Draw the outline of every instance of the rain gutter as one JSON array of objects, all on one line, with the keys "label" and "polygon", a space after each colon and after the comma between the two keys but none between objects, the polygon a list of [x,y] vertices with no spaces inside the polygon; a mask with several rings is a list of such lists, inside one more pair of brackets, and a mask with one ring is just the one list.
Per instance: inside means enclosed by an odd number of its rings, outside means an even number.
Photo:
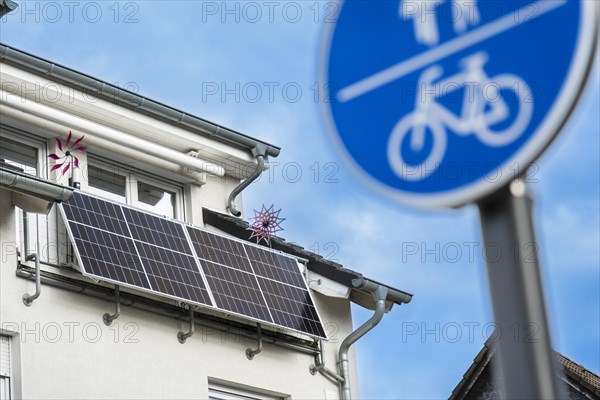
[{"label": "rain gutter", "polygon": [[4,167],[0,167],[0,188],[4,188],[27,195],[49,201],[56,201],[61,202],[70,199],[75,189],[60,185],[23,173],[12,170]]}]

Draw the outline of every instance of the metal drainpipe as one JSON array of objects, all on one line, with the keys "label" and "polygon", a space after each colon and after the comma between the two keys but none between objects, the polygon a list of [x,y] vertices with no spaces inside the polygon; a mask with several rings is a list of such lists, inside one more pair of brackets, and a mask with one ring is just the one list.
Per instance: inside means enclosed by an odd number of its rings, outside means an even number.
[{"label": "metal drainpipe", "polygon": [[315,364],[309,366],[309,370],[312,375],[314,375],[318,372],[340,384],[344,383],[344,379],[339,375],[325,366],[323,343],[323,341],[319,339],[319,353],[315,355]]},{"label": "metal drainpipe", "polygon": [[248,348],[246,350],[246,355],[249,360],[253,360],[254,356],[262,352],[263,345],[262,338],[262,331],[261,324],[257,324],[257,348],[253,350],[254,349]]},{"label": "metal drainpipe", "polygon": [[193,336],[195,329],[194,313],[194,309],[190,304],[189,306],[189,330],[187,333],[181,332],[183,331],[178,332],[177,336],[178,340],[181,344],[184,344],[189,337]]},{"label": "metal drainpipe", "polygon": [[119,285],[115,285],[115,313],[111,315],[107,313],[103,314],[103,321],[106,326],[110,326],[114,320],[116,320],[120,315],[121,310],[120,305],[120,290]]},{"label": "metal drainpipe", "polygon": [[378,285],[372,294],[376,302],[375,314],[367,321],[348,336],[344,340],[340,346],[339,351],[339,359],[338,363],[341,377],[345,380],[341,383],[342,389],[342,400],[351,400],[351,393],[349,377],[349,364],[348,353],[351,346],[372,329],[381,321],[385,311],[385,302],[388,291],[386,287]]},{"label": "metal drainpipe", "polygon": [[235,207],[235,200],[238,195],[248,186],[262,174],[268,167],[266,167],[267,156],[266,154],[267,148],[264,144],[259,144],[253,148],[252,152],[255,157],[257,162],[257,166],[255,171],[247,178],[237,186],[233,190],[230,195],[228,199],[228,203],[227,208],[232,215],[239,217],[242,213]]},{"label": "metal drainpipe", "polygon": [[28,228],[29,222],[29,218],[28,213],[27,211],[23,211],[23,231],[24,243],[23,242],[24,249],[24,254],[29,254],[29,226]]},{"label": "metal drainpipe", "polygon": [[28,307],[30,307],[33,301],[39,297],[41,293],[41,277],[40,258],[39,254],[40,244],[38,238],[36,245],[36,253],[28,255],[24,258],[28,261],[35,259],[35,282],[36,290],[34,294],[32,295],[27,294],[27,293],[22,296],[22,300],[24,304]]}]

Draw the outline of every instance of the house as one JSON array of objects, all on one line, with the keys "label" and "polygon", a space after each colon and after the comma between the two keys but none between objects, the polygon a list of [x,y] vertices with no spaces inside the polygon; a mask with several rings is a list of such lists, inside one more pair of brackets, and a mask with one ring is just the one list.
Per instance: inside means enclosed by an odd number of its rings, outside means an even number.
[{"label": "house", "polygon": [[[494,378],[496,346],[494,340],[488,339],[461,380],[450,395],[449,400],[458,400],[485,399],[492,400],[501,398],[499,386]],[[600,376],[585,368],[559,353],[555,351],[556,370],[563,393],[560,398],[564,399],[575,400],[600,399]],[[496,337],[492,334],[491,338]]]},{"label": "house", "polygon": [[[0,394],[1,399],[38,398],[83,399],[88,398],[347,399],[360,393],[352,344],[377,325],[392,306],[410,302],[412,295],[371,279],[277,237],[257,245],[242,215],[241,193],[264,169],[264,165],[281,152],[276,146],[181,111],[71,69],[5,45],[0,45],[0,238]],[[375,311],[372,318],[353,331],[351,302]]]}]

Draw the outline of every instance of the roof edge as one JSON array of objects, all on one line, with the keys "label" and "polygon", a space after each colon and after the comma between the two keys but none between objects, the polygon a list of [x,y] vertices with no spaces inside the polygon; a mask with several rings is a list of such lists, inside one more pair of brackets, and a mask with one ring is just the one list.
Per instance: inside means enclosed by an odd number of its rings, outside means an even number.
[{"label": "roof edge", "polygon": [[145,114],[211,138],[217,138],[223,141],[235,144],[250,151],[258,145],[266,146],[268,156],[277,157],[281,151],[280,147],[276,146],[222,126],[154,100],[142,96],[91,76],[12,47],[0,43],[0,60],[4,60],[32,71],[36,74],[48,77],[75,89],[82,90],[113,103]]}]

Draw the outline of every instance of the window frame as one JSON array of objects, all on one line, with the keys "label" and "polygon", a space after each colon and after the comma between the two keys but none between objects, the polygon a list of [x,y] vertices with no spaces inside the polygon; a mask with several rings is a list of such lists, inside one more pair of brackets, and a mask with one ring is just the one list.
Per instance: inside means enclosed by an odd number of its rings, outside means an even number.
[{"label": "window frame", "polygon": [[[149,185],[159,188],[174,195],[173,208],[173,219],[185,222],[184,191],[184,184],[179,182],[174,182],[163,177],[134,169],[125,164],[96,155],[92,153],[88,153],[87,167],[91,166],[125,178],[125,200],[124,204],[137,208],[141,208],[136,202],[137,202],[138,182],[142,182]],[[87,180],[87,185],[91,187],[89,179],[88,168],[86,167],[83,179]],[[160,214],[159,210],[153,210],[150,208],[142,208],[144,211]],[[102,193],[92,193],[87,189],[83,189],[83,191],[102,197]],[[118,201],[114,199],[108,199],[112,201]]]},{"label": "window frame", "polygon": [[18,144],[22,144],[36,149],[36,156],[37,160],[36,169],[36,177],[48,179],[47,156],[47,142],[44,138],[36,136],[9,126],[8,125],[0,124],[0,138],[5,138]]}]

